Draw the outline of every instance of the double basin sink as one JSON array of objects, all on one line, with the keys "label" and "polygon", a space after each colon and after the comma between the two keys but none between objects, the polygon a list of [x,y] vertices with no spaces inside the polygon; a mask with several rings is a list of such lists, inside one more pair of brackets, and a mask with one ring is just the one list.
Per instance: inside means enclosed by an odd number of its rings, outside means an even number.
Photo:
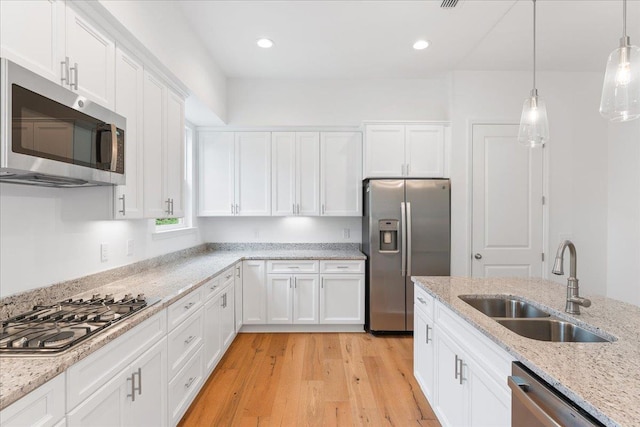
[{"label": "double basin sink", "polygon": [[553,317],[547,312],[517,297],[507,296],[461,295],[459,298],[479,311],[492,318],[500,324],[517,334],[535,340],[557,342],[611,342],[611,340],[604,338],[570,322]]}]

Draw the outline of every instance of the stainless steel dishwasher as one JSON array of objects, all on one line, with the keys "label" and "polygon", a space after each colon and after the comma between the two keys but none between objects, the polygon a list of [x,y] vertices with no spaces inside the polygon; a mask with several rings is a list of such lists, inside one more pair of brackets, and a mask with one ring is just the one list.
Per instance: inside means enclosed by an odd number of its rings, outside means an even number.
[{"label": "stainless steel dishwasher", "polygon": [[512,376],[508,377],[508,384],[512,391],[512,427],[568,427],[603,426],[601,423],[558,392],[542,379],[518,362],[513,362],[512,367]]}]

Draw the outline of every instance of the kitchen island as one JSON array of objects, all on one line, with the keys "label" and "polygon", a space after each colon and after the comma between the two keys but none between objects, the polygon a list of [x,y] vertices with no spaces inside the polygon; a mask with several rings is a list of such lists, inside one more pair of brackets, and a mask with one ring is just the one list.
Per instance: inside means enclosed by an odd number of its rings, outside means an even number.
[{"label": "kitchen island", "polygon": [[[413,277],[414,283],[538,375],[560,392],[607,426],[623,426],[640,425],[640,325],[640,307],[604,297],[588,296],[592,301],[592,306],[581,310],[582,314],[575,316],[564,313],[566,286],[541,279],[438,277]],[[516,334],[461,300],[459,295],[502,295],[517,296],[547,311],[553,316],[570,321],[599,335],[612,336],[615,341],[600,343],[550,342],[533,340]]]}]

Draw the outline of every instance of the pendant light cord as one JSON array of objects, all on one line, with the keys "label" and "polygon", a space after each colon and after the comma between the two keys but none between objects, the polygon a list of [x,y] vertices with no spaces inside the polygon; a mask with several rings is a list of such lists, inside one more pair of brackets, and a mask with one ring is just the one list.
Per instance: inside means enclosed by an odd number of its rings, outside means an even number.
[{"label": "pendant light cord", "polygon": [[536,90],[536,0],[533,0],[533,85],[534,93]]},{"label": "pendant light cord", "polygon": [[626,39],[627,33],[626,29],[626,25],[627,5],[627,1],[625,0],[623,0],[623,39],[627,40]]}]

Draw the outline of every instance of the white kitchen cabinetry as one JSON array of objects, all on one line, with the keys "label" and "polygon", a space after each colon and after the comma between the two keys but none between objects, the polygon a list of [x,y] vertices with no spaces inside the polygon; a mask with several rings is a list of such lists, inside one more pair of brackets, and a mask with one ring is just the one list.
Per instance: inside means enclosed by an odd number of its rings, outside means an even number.
[{"label": "white kitchen cabinetry", "polygon": [[214,132],[204,131],[199,133],[199,202],[198,211],[200,216],[271,216],[271,134],[267,132]]},{"label": "white kitchen cabinetry", "polygon": [[114,108],[115,56],[115,43],[113,39],[62,0],[44,0],[40,1],[0,1],[0,31],[1,55],[89,99],[109,108]]},{"label": "white kitchen cabinetry", "polygon": [[365,124],[364,158],[365,169],[364,178],[439,178],[448,176],[448,128],[443,124]]},{"label": "white kitchen cabinetry", "polygon": [[14,403],[0,411],[0,424],[4,427],[14,427],[31,426],[35,425],[45,427],[53,426],[62,420],[64,423],[65,411],[65,375],[62,374],[49,381]]},{"label": "white kitchen cabinetry", "polygon": [[234,296],[235,312],[235,331],[238,332],[243,324],[243,289],[242,266],[242,262],[238,262],[235,266],[234,283],[235,292]]},{"label": "white kitchen cabinetry", "polygon": [[320,194],[321,216],[362,216],[362,169],[362,134],[358,132],[322,132],[320,136]]},{"label": "white kitchen cabinetry", "polygon": [[[321,284],[319,304],[319,320],[321,324],[364,324],[364,274],[352,272],[364,270],[364,261],[320,261],[320,280]],[[327,273],[335,269],[341,273]]]},{"label": "white kitchen cabinetry", "polygon": [[184,217],[183,206],[184,154],[184,101],[182,97],[167,87],[162,80],[150,72],[144,70],[144,128],[143,132],[144,148],[144,217],[151,218]]},{"label": "white kitchen cabinetry", "polygon": [[61,83],[61,61],[64,61],[65,25],[65,0],[41,0],[32,2],[20,1],[0,1],[0,55],[57,83]]},{"label": "white kitchen cabinetry", "polygon": [[126,180],[126,185],[114,186],[114,219],[137,219],[143,217],[143,132],[144,71],[142,63],[136,58],[118,47],[116,51],[115,76],[116,80],[115,111],[126,118],[125,170]]},{"label": "white kitchen cabinetry", "polygon": [[443,426],[509,426],[511,422],[511,394],[505,379],[510,376],[512,357],[468,324],[440,302],[436,301],[416,284],[415,289],[414,371],[419,384]]},{"label": "white kitchen cabinetry", "polygon": [[248,260],[243,262],[243,270],[242,274],[243,286],[243,324],[266,324],[266,284],[265,261],[259,260]]},{"label": "white kitchen cabinetry", "polygon": [[292,275],[280,274],[269,274],[267,277],[267,323],[272,324],[318,324],[318,284],[319,276],[316,274],[296,274]]},{"label": "white kitchen cabinetry", "polygon": [[64,61],[68,58],[68,69],[64,66],[62,78],[68,73],[68,87],[82,95],[97,102],[105,107],[114,108],[114,86],[115,78],[114,74],[115,46],[115,41],[81,15],[71,7],[66,7],[66,57]]},{"label": "white kitchen cabinetry", "polygon": [[223,351],[226,351],[232,342],[236,335],[234,310],[235,306],[234,297],[234,285],[233,280],[224,287],[222,295],[220,319],[221,319],[221,331]]},{"label": "white kitchen cabinetry", "polygon": [[320,165],[319,132],[273,132],[272,137],[272,215],[277,216],[303,215],[310,216],[319,215],[319,189]]},{"label": "white kitchen cabinetry", "polygon": [[[200,348],[169,383],[168,396],[168,416],[170,425],[177,425],[180,420],[197,394],[205,379],[203,370],[204,368],[202,347]],[[158,412],[162,412],[163,407],[157,407]]]},{"label": "white kitchen cabinetry", "polygon": [[67,370],[67,422],[69,426],[90,425],[95,424],[97,420],[108,420],[113,425],[135,425],[141,422],[162,426],[166,424],[166,414],[157,411],[157,404],[166,405],[167,391],[167,344],[165,336],[166,332],[166,312],[162,311]]},{"label": "white kitchen cabinetry", "polygon": [[203,348],[204,370],[205,375],[210,374],[222,356],[222,342],[220,322],[221,302],[220,289],[220,275],[203,285],[208,293],[208,299],[204,306],[204,344]]},{"label": "white kitchen cabinetry", "polygon": [[433,402],[434,392],[434,375],[435,355],[433,309],[433,298],[419,288],[416,288],[414,294],[414,375],[417,381],[427,398]]}]

